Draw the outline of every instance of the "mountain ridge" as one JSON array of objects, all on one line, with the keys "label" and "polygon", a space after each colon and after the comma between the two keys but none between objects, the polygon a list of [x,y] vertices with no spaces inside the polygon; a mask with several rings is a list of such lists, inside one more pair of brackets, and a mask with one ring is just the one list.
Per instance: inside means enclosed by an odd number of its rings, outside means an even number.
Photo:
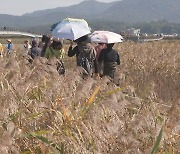
[{"label": "mountain ridge", "polygon": [[[112,2],[110,3],[100,2],[93,0],[86,0],[78,4],[70,5],[72,6],[63,7],[59,7],[52,9],[41,10],[32,12],[33,13],[28,13],[21,15],[24,16],[39,16],[46,15],[50,13],[56,13],[64,11],[62,12],[68,12],[78,15],[83,13],[85,15],[90,15],[88,14],[92,15],[100,13],[104,11],[119,1]],[[93,8],[93,12],[92,10]]]}]

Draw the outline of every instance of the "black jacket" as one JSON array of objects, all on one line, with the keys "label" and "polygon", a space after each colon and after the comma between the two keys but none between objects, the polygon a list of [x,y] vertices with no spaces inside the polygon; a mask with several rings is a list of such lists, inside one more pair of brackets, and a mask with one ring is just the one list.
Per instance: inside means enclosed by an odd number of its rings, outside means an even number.
[{"label": "black jacket", "polygon": [[111,48],[105,48],[107,49],[103,49],[100,54],[98,60],[100,62],[104,61],[104,63],[109,62],[116,62],[119,66],[120,64],[120,57],[117,51]]},{"label": "black jacket", "polygon": [[35,48],[31,48],[30,55],[33,59],[37,56],[41,56],[41,53],[42,49],[38,47],[33,47]]}]

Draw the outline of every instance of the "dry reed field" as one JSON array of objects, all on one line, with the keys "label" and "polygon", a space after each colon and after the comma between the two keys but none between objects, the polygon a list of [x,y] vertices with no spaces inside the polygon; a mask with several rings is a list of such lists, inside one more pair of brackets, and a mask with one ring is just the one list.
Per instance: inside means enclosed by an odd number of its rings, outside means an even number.
[{"label": "dry reed field", "polygon": [[[180,59],[180,41],[160,41],[158,42],[141,43],[125,42],[121,44],[116,44],[115,47],[119,52],[121,57],[121,64],[118,69],[115,81],[111,82],[108,77],[99,78],[89,77],[85,75],[82,69],[76,67],[74,58],[65,57],[64,63],[67,69],[65,75],[58,75],[53,63],[44,58],[38,58],[31,64],[24,58],[20,56],[20,45],[16,47],[16,54],[8,58],[0,59],[0,153],[5,154],[19,154],[53,154],[57,153],[66,154],[134,154],[176,154],[180,153]],[[65,46],[66,51],[68,46]]]}]

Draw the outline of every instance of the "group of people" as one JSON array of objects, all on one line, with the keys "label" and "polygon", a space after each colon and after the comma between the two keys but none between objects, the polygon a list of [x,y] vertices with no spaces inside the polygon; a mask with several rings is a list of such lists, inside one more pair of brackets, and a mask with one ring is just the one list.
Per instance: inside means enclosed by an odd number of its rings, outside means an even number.
[{"label": "group of people", "polygon": [[[96,44],[96,45],[92,44],[88,36],[89,35],[86,35],[74,41],[70,41],[70,45],[67,53],[68,57],[71,57],[76,56],[76,57],[77,66],[83,67],[86,72],[90,75],[94,75],[94,74],[98,76],[101,75],[108,76],[113,79],[116,71],[117,65],[120,65],[120,58],[118,52],[114,49],[113,48],[114,44],[113,43],[109,44],[101,43]],[[43,35],[43,36],[40,42],[37,40],[32,40],[31,45],[28,40],[25,40],[23,46],[24,50],[22,51],[24,56],[24,54],[30,55],[32,59],[36,58],[37,57],[45,57],[48,59],[55,57],[63,64],[63,59],[65,55],[65,52],[63,46],[62,40],[58,39],[53,39],[53,38],[46,35]],[[12,46],[9,42],[8,48],[8,52],[11,52]],[[74,46],[73,48],[73,44],[77,44]],[[1,51],[1,47],[0,45],[0,49]]]},{"label": "group of people", "polygon": [[102,75],[108,76],[112,78],[113,80],[116,71],[117,65],[120,65],[120,57],[118,53],[114,48],[113,50],[114,43],[108,44],[103,43],[99,43],[94,47],[90,41],[88,35],[86,35],[82,37],[74,41],[77,45],[73,48],[71,43],[68,51],[68,55],[69,57],[76,56],[77,66],[81,66],[82,67],[90,74],[96,73],[94,74],[100,74],[101,70],[103,70]]},{"label": "group of people", "polygon": [[65,54],[62,43],[60,39],[51,39],[53,38],[46,36],[48,35],[43,35],[43,36],[40,42],[37,40],[36,39],[32,40],[32,42],[30,46],[29,42],[24,42],[24,46],[25,52],[23,53],[30,55],[32,59],[36,58],[37,57],[44,57],[48,58],[48,59],[52,57],[56,57],[58,59],[62,60]]},{"label": "group of people", "polygon": [[[81,66],[90,74],[96,73],[99,74],[102,69],[103,71],[102,75],[105,75],[111,77],[113,80],[117,65],[121,64],[120,63],[120,59],[119,55],[117,51],[113,49],[114,44],[113,43],[111,44],[100,43],[96,46],[94,47],[90,41],[87,34],[84,36],[74,41],[77,45],[73,48],[71,43],[68,52],[68,56],[71,57],[75,55],[76,55],[77,65],[77,66]],[[89,63],[89,64],[86,63],[90,62]],[[103,65],[102,63],[103,61]]]}]

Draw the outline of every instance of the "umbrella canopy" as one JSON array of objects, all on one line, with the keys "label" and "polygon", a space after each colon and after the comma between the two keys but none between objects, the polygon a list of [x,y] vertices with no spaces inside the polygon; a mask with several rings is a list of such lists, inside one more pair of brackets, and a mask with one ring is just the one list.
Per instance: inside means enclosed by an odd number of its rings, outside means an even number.
[{"label": "umbrella canopy", "polygon": [[102,43],[108,43],[106,44],[115,43],[122,42],[123,38],[121,35],[113,32],[107,31],[94,31],[90,36],[91,42]]},{"label": "umbrella canopy", "polygon": [[56,22],[58,23],[53,24],[51,27],[50,31],[53,31],[55,28],[60,22]]},{"label": "umbrella canopy", "polygon": [[55,28],[52,31],[52,36],[55,38],[60,38],[64,39],[75,40],[83,36],[91,33],[90,30],[90,29],[87,22],[83,19],[65,18],[67,19],[65,19],[61,22],[53,25],[51,28]]}]

